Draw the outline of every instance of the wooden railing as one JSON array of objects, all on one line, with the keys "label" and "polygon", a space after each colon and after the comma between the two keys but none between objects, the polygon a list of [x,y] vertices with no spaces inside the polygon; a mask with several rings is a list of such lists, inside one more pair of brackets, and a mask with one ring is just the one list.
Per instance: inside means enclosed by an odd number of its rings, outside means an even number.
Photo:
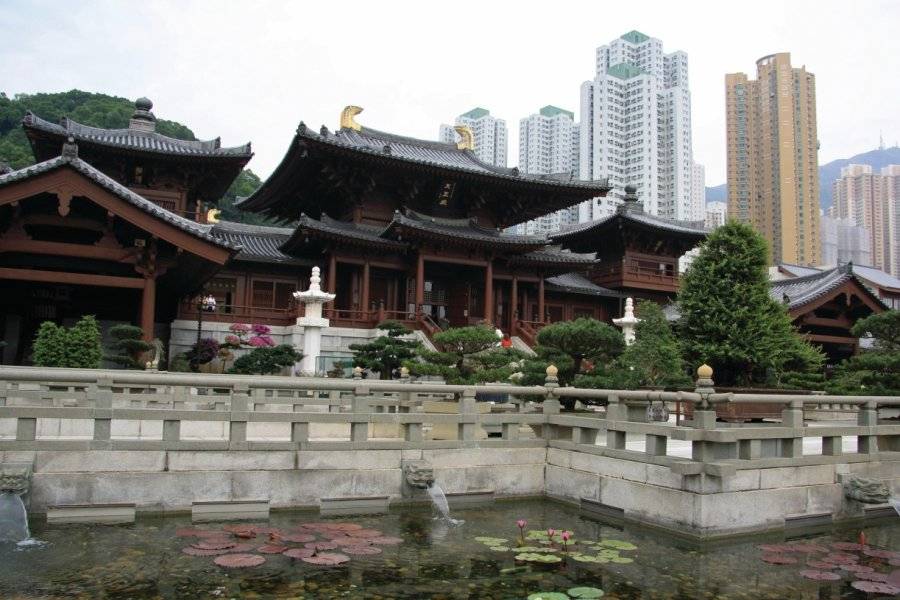
[{"label": "wooden railing", "polygon": [[[202,320],[206,322],[249,323],[247,324],[258,323],[270,325],[290,325],[294,323],[297,317],[303,315],[303,307],[299,305],[280,308],[270,308],[247,306],[232,304],[218,304],[215,311],[203,313]],[[195,301],[184,301],[179,305],[178,318],[197,321],[198,316],[197,307]]]},{"label": "wooden railing", "polygon": [[537,343],[537,334],[539,329],[543,327],[546,323],[535,321],[528,321],[520,320],[516,322],[516,334],[527,344],[533,348]]}]

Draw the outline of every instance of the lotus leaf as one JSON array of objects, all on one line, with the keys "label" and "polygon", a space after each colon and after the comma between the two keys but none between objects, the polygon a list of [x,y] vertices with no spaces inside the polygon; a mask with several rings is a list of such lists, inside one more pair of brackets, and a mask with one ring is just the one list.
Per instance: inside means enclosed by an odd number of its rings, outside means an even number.
[{"label": "lotus leaf", "polygon": [[566,594],[557,592],[538,592],[540,593],[535,593],[528,596],[526,600],[570,600]]},{"label": "lotus leaf", "polygon": [[627,541],[610,539],[608,540],[603,540],[599,543],[604,546],[605,546],[619,550],[636,550],[637,546]]},{"label": "lotus leaf", "polygon": [[576,587],[568,590],[567,593],[571,598],[594,599],[601,598],[604,594],[602,589],[591,587]]}]

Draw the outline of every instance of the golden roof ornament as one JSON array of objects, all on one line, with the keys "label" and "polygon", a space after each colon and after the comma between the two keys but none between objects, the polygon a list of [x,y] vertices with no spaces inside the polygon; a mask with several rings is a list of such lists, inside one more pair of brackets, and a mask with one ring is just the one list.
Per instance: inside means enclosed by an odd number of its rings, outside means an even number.
[{"label": "golden roof ornament", "polygon": [[461,150],[469,150],[474,151],[475,147],[474,134],[470,127],[466,125],[456,125],[454,128],[461,138],[456,147]]},{"label": "golden roof ornament", "polygon": [[213,208],[208,210],[206,216],[206,222],[212,224],[218,223],[220,214],[222,210]]},{"label": "golden roof ornament", "polygon": [[341,128],[351,129],[355,131],[361,131],[361,125],[355,121],[354,117],[364,111],[360,106],[348,105],[341,111],[340,124]]}]

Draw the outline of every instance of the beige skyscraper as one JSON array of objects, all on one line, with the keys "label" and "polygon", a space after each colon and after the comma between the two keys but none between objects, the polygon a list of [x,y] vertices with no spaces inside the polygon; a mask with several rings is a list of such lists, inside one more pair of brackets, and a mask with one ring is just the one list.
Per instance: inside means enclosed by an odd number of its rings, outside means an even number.
[{"label": "beige skyscraper", "polygon": [[730,217],[749,223],[764,235],[770,245],[772,263],[818,264],[820,258],[818,150],[816,120],[815,77],[803,68],[791,68],[790,53],[777,53],[757,60],[757,80],[749,80],[745,73],[726,74],[728,212]]}]

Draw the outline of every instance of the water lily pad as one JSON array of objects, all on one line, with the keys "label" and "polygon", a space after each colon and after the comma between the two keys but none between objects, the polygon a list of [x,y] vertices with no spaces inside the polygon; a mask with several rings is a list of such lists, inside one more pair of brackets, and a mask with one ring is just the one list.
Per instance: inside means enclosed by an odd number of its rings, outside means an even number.
[{"label": "water lily pad", "polygon": [[883,559],[890,560],[900,559],[900,553],[896,552],[868,547],[867,547],[862,550],[863,554],[870,557]]},{"label": "water lily pad", "polygon": [[853,573],[869,573],[875,570],[873,567],[853,563],[849,564],[841,564],[840,567],[842,570]]},{"label": "water lily pad", "polygon": [[855,581],[851,583],[851,587],[860,591],[867,593],[874,593],[892,595],[900,594],[900,587],[886,583],[861,580],[863,581]]},{"label": "water lily pad", "polygon": [[190,546],[182,549],[182,553],[192,556],[216,556],[228,553],[230,551],[227,549],[201,549]]},{"label": "water lily pad", "polygon": [[314,556],[306,557],[302,558],[303,562],[321,566],[336,566],[350,561],[349,557],[343,554],[337,553],[320,553]]},{"label": "water lily pad", "polygon": [[782,554],[766,554],[761,556],[761,560],[767,563],[780,565],[797,564],[798,562],[797,558],[789,556]]},{"label": "water lily pad", "polygon": [[527,597],[527,600],[569,600],[569,598],[566,594],[557,592],[539,592],[531,594]]},{"label": "water lily pad", "polygon": [[477,541],[483,543],[487,545],[499,545],[508,542],[508,539],[504,538],[498,538],[492,537],[481,536],[473,538]]},{"label": "water lily pad", "polygon": [[511,550],[511,548],[510,547],[502,546],[491,546],[490,545],[489,550],[499,552],[506,552]]},{"label": "water lily pad", "polygon": [[238,543],[232,541],[207,540],[192,544],[193,547],[197,549],[208,550],[214,550],[229,549],[235,547]]},{"label": "water lily pad", "polygon": [[351,537],[368,538],[382,537],[385,535],[380,531],[372,529],[358,529],[360,530],[347,531],[347,535]]},{"label": "water lily pad", "polygon": [[829,571],[815,570],[809,569],[799,571],[799,574],[803,577],[807,579],[819,581],[833,581],[840,580],[841,576],[835,573]]},{"label": "water lily pad", "polygon": [[253,543],[239,543],[232,547],[227,550],[228,553],[245,553],[255,551],[257,546]]},{"label": "water lily pad", "polygon": [[316,538],[314,535],[299,533],[287,533],[280,536],[279,539],[286,542],[299,543],[303,543],[314,542]]},{"label": "water lily pad", "polygon": [[629,564],[634,562],[632,558],[624,557],[615,557],[609,559],[611,563],[618,564]]},{"label": "water lily pad", "polygon": [[621,540],[609,539],[607,540],[602,540],[600,543],[601,545],[619,550],[636,550],[637,546],[632,543]]},{"label": "water lily pad", "polygon": [[806,564],[814,569],[823,570],[827,570],[836,568],[838,566],[835,564],[826,562],[818,560],[808,560]]},{"label": "water lily pad", "polygon": [[595,587],[575,587],[566,591],[568,595],[573,598],[594,599],[601,598],[604,594],[603,590]]},{"label": "water lily pad", "polygon": [[852,564],[859,561],[859,557],[850,554],[842,553],[833,553],[822,557],[822,561],[840,565],[847,564]]},{"label": "water lily pad", "polygon": [[536,563],[558,563],[563,560],[559,557],[551,554],[531,553],[522,553],[515,556],[515,560]]},{"label": "water lily pad", "polygon": [[571,554],[569,557],[578,562],[589,563],[607,563],[610,561],[608,559],[590,555],[582,554]]},{"label": "water lily pad", "polygon": [[862,544],[850,542],[835,542],[830,544],[831,548],[838,550],[845,551],[850,551],[857,552],[863,549],[864,547]]},{"label": "water lily pad", "polygon": [[283,555],[292,558],[297,559],[301,559],[309,557],[315,554],[315,550],[307,548],[291,548],[283,552]]},{"label": "water lily pad", "polygon": [[338,545],[332,542],[317,541],[319,542],[309,542],[303,545],[307,548],[318,550],[333,550],[338,548]]},{"label": "water lily pad", "polygon": [[343,534],[338,534],[337,537],[331,537],[328,541],[339,546],[346,546],[369,545],[372,543],[372,538],[355,538],[347,536]]},{"label": "water lily pad", "polygon": [[263,554],[279,554],[284,552],[289,549],[287,546],[272,544],[268,544],[258,547],[257,551]]},{"label": "water lily pad", "polygon": [[404,539],[399,537],[379,536],[380,537],[362,538],[373,544],[378,545],[395,545],[403,543]]},{"label": "water lily pad", "polygon": [[341,551],[349,555],[372,555],[381,554],[382,552],[381,548],[369,545],[360,545],[356,546],[346,546],[341,548]]},{"label": "water lily pad", "polygon": [[255,554],[227,554],[214,559],[215,564],[228,568],[241,568],[257,566],[263,564],[267,560],[263,556]]},{"label": "water lily pad", "polygon": [[885,573],[869,572],[858,572],[854,573],[854,577],[859,580],[863,580],[880,582],[885,583],[891,583],[889,579],[889,575]]}]

